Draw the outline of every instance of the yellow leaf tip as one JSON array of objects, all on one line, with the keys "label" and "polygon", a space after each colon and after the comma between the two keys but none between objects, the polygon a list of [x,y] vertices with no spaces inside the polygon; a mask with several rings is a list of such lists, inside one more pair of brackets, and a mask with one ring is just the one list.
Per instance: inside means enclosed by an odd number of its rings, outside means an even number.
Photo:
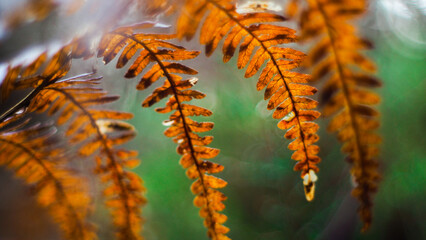
[{"label": "yellow leaf tip", "polygon": [[303,180],[305,195],[306,198],[309,202],[313,200],[314,199],[315,191],[315,183],[318,179],[317,175],[316,175],[314,170],[310,169],[308,173],[303,176]]}]

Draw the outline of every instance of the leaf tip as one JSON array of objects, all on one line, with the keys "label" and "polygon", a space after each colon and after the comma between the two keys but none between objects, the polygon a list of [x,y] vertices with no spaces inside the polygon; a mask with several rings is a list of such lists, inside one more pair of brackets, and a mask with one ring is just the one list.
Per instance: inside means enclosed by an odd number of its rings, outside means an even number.
[{"label": "leaf tip", "polygon": [[303,177],[303,182],[305,194],[306,199],[310,202],[314,199],[315,191],[315,183],[318,179],[317,175],[316,175],[314,170],[310,169],[308,173],[306,173]]}]

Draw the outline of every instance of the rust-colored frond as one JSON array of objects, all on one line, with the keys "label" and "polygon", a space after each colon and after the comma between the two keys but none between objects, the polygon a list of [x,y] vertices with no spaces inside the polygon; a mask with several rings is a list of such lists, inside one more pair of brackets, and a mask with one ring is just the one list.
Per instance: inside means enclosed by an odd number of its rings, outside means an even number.
[{"label": "rust-colored frond", "polygon": [[377,104],[381,98],[376,94],[372,92],[367,88],[377,87],[381,85],[379,81],[367,73],[375,71],[375,66],[370,60],[360,53],[360,50],[369,48],[371,44],[367,41],[359,38],[354,26],[350,25],[346,21],[358,16],[366,9],[365,1],[340,0],[336,1],[320,0],[309,0],[307,8],[302,11],[300,20],[303,40],[315,39],[319,42],[311,49],[307,59],[307,65],[313,67],[313,76],[314,80],[325,78],[327,81],[323,90],[322,99],[325,105],[323,112],[325,116],[333,116],[329,126],[329,130],[337,133],[339,140],[344,143],[342,151],[349,154],[348,161],[353,164],[351,171],[356,186],[352,193],[361,203],[359,210],[360,216],[364,223],[363,231],[367,230],[371,222],[372,195],[377,189],[377,183],[380,177],[377,169],[378,165],[376,158],[378,151],[377,146],[380,142],[380,138],[374,131],[379,125],[377,118],[378,113],[371,106]]},{"label": "rust-colored frond", "polygon": [[318,118],[320,113],[314,110],[317,106],[317,102],[307,97],[314,94],[317,89],[305,84],[311,80],[308,75],[289,71],[299,66],[305,56],[302,52],[288,48],[280,47],[278,45],[296,41],[295,31],[289,28],[265,23],[266,22],[280,22],[286,20],[282,16],[268,12],[246,13],[238,13],[234,5],[229,1],[199,0],[187,0],[184,11],[178,22],[178,36],[190,39],[194,34],[197,26],[205,14],[208,14],[201,28],[200,42],[206,45],[206,54],[210,55],[216,48],[221,40],[224,39],[223,48],[223,62],[231,60],[239,44],[238,63],[238,68],[242,69],[247,66],[245,77],[252,77],[261,69],[262,65],[267,63],[261,72],[257,85],[258,91],[266,88],[264,96],[265,100],[269,99],[268,110],[274,110],[273,117],[281,120],[278,125],[279,128],[287,131],[284,137],[295,140],[289,144],[289,149],[296,151],[291,158],[299,162],[295,165],[294,170],[301,171],[306,197],[309,202],[314,198],[315,182],[317,178],[316,173],[320,169],[315,165],[321,161],[317,154],[320,148],[314,144],[319,138],[317,134],[318,125],[312,121]]},{"label": "rust-colored frond", "polygon": [[[85,79],[92,74],[85,74],[65,79],[61,78],[68,73],[71,63],[71,58],[85,57],[91,55],[86,49],[81,47],[78,39],[63,48],[48,61],[45,52],[32,63],[27,66],[20,65],[9,69],[1,87],[3,96],[8,96],[13,91],[19,89],[33,89],[30,93],[16,105],[1,115],[1,122],[11,117],[19,117],[29,112],[47,112],[48,116],[58,113],[57,121],[58,125],[69,123],[65,136],[69,137],[71,143],[79,144],[79,153],[85,157],[96,153],[96,160],[98,164],[96,172],[102,175],[102,180],[108,184],[104,194],[107,198],[106,204],[110,207],[114,218],[114,222],[118,229],[117,234],[119,239],[140,239],[139,232],[141,228],[140,207],[146,202],[141,194],[144,190],[141,179],[135,174],[125,171],[124,167],[133,167],[139,163],[136,158],[137,152],[114,148],[114,146],[125,143],[135,135],[133,126],[122,121],[131,118],[133,114],[95,108],[95,106],[117,100],[118,96],[109,96],[100,88],[96,87],[100,79]],[[73,239],[87,239],[81,237]],[[16,115],[19,111],[23,112]]]},{"label": "rust-colored frond", "polygon": [[88,212],[90,203],[90,199],[82,179],[76,178],[69,169],[66,159],[63,155],[63,151],[54,144],[55,140],[53,128],[38,125],[23,129],[22,124],[18,127],[8,128],[7,125],[15,120],[15,117],[4,122],[0,123],[1,132],[0,133],[0,165],[4,165],[13,170],[16,176],[24,180],[28,184],[32,185],[39,204],[48,209],[54,220],[58,222],[64,234],[65,239],[73,240],[78,239],[87,240],[96,239],[93,226],[85,220]]},{"label": "rust-colored frond", "polygon": [[60,125],[70,122],[65,134],[69,138],[71,143],[80,144],[79,153],[84,156],[90,156],[97,152],[95,156],[97,163],[96,172],[101,175],[102,179],[107,185],[104,194],[107,198],[106,205],[111,208],[114,223],[117,228],[117,237],[121,240],[142,239],[139,235],[141,228],[141,220],[140,215],[141,207],[146,201],[142,194],[145,190],[140,179],[136,174],[126,171],[124,167],[131,168],[138,165],[137,152],[114,148],[115,146],[123,144],[135,136],[134,127],[123,121],[132,118],[133,114],[95,108],[97,106],[117,100],[118,96],[109,96],[100,88],[96,87],[100,79],[85,79],[80,77],[57,81],[45,87],[35,98],[29,107],[29,111],[46,112],[50,115],[60,112],[56,123]]},{"label": "rust-colored frond", "polygon": [[131,28],[122,28],[106,35],[101,42],[98,57],[102,57],[106,63],[112,60],[120,50],[124,49],[118,59],[117,67],[123,67],[136,52],[140,50],[139,55],[130,67],[125,76],[134,77],[146,69],[149,62],[154,64],[145,73],[137,86],[139,90],[145,89],[164,76],[164,84],[153,91],[153,93],[143,101],[142,106],[148,107],[171,95],[165,107],[157,108],[156,112],[165,113],[173,112],[168,120],[163,124],[170,127],[165,131],[165,136],[172,137],[178,145],[177,152],[182,155],[180,164],[187,169],[186,173],[189,178],[195,180],[191,187],[191,191],[196,195],[194,205],[201,207],[200,214],[205,220],[204,224],[207,228],[209,237],[216,240],[230,239],[225,234],[230,230],[222,224],[228,219],[225,215],[220,213],[226,206],[221,202],[227,199],[225,195],[216,189],[225,187],[227,182],[210,174],[222,172],[223,166],[206,160],[216,157],[220,153],[218,149],[207,147],[213,139],[210,135],[202,137],[195,133],[210,131],[213,127],[213,123],[207,122],[197,122],[188,117],[193,116],[209,116],[213,113],[207,109],[182,102],[204,98],[204,93],[189,89],[197,82],[196,77],[183,80],[179,74],[193,75],[198,72],[175,61],[195,58],[199,52],[186,50],[182,47],[163,41],[173,37],[168,35],[132,34]]},{"label": "rust-colored frond", "polygon": [[29,64],[21,64],[14,66],[9,65],[6,71],[6,75],[0,83],[1,99],[1,103],[4,103],[15,90],[31,89],[30,93],[13,107],[3,113],[0,117],[0,123],[17,112],[25,109],[36,95],[43,89],[59,80],[67,74],[70,69],[72,59],[82,58],[86,59],[93,55],[85,43],[86,38],[76,38],[69,44],[63,47],[51,57],[45,52],[41,54]]},{"label": "rust-colored frond", "polygon": [[67,74],[71,65],[71,46],[65,46],[48,60],[47,53],[43,53],[31,63],[27,65],[23,65],[23,64],[12,67],[8,66],[5,78],[3,80],[0,87],[2,99],[2,104],[8,98],[13,91],[24,89],[32,89],[30,93],[14,106],[0,115],[0,122],[4,122],[3,121],[19,111],[24,110],[38,93],[47,86],[59,80]]},{"label": "rust-colored frond", "polygon": [[[66,46],[59,51],[48,60],[47,53],[43,53],[31,63],[27,65],[8,66],[7,72],[5,78],[4,78],[0,87],[1,89],[2,101],[8,98],[14,90],[30,88],[35,88],[43,82],[47,83],[56,81],[66,75],[69,70],[71,62],[70,47]],[[44,87],[45,85],[40,86]]]}]

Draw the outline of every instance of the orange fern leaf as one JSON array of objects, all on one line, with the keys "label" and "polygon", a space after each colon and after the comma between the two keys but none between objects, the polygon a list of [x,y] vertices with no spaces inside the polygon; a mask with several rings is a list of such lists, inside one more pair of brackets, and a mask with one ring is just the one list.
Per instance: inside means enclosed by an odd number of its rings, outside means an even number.
[{"label": "orange fern leaf", "polygon": [[299,66],[304,56],[302,52],[288,48],[278,47],[277,45],[296,41],[295,31],[285,27],[268,24],[258,24],[265,22],[280,22],[286,19],[278,14],[262,12],[241,14],[237,12],[235,6],[228,1],[202,0],[204,1],[187,0],[184,9],[185,13],[180,16],[178,23],[178,36],[189,39],[193,37],[196,27],[207,12],[207,16],[202,26],[200,36],[200,42],[206,45],[206,54],[210,55],[216,48],[221,40],[224,39],[223,48],[223,61],[227,62],[231,59],[240,43],[237,66],[241,69],[248,66],[244,77],[252,77],[259,71],[264,63],[267,63],[261,72],[257,85],[258,90],[265,89],[264,100],[270,99],[268,105],[269,110],[275,109],[273,117],[281,120],[277,126],[282,130],[288,129],[284,137],[295,140],[289,144],[289,149],[296,151],[291,157],[298,162],[293,169],[301,172],[306,198],[310,202],[314,197],[316,173],[320,169],[315,165],[321,161],[317,154],[320,148],[313,144],[319,140],[317,133],[318,125],[312,121],[319,117],[319,112],[313,110],[317,105],[316,101],[305,96],[313,95],[317,90],[313,87],[303,84],[310,81],[310,77],[307,75],[289,71]]},{"label": "orange fern leaf", "polygon": [[205,132],[213,129],[213,123],[207,122],[196,122],[188,117],[193,116],[210,116],[212,112],[204,108],[182,102],[194,99],[200,99],[206,97],[203,93],[190,89],[196,82],[195,77],[183,80],[179,74],[195,75],[197,71],[174,61],[195,58],[199,53],[195,51],[187,51],[182,47],[163,41],[175,37],[172,35],[133,34],[131,28],[121,28],[107,34],[101,41],[98,57],[103,57],[105,64],[112,60],[120,50],[124,49],[117,62],[117,67],[123,67],[137,51],[141,50],[138,57],[130,67],[125,76],[129,78],[134,77],[140,73],[153,61],[152,67],[144,75],[137,86],[138,90],[146,89],[153,83],[165,76],[164,85],[154,90],[152,94],[143,101],[142,107],[148,107],[171,95],[165,107],[156,109],[157,112],[164,113],[174,112],[164,124],[169,127],[164,134],[174,140],[178,145],[177,152],[183,155],[179,163],[187,169],[186,174],[191,179],[196,179],[190,189],[196,196],[193,204],[201,208],[200,215],[205,219],[204,224],[207,228],[209,237],[216,240],[230,239],[224,235],[230,230],[222,224],[228,219],[225,215],[220,213],[225,207],[222,202],[226,199],[225,195],[215,189],[225,187],[227,182],[210,174],[217,173],[223,171],[223,166],[203,159],[210,159],[215,157],[220,153],[218,149],[206,147],[214,139],[210,136],[200,137],[196,132]]},{"label": "orange fern leaf", "polygon": [[16,89],[15,82],[15,81],[18,77],[20,72],[21,72],[21,66],[12,67],[8,66],[7,72],[6,75],[3,80],[1,87],[1,98],[2,102],[3,102],[8,99],[12,91]]},{"label": "orange fern leaf", "polygon": [[2,101],[8,98],[12,91],[21,89],[34,88],[42,82],[46,83],[40,86],[40,89],[45,86],[48,82],[56,81],[67,74],[69,70],[71,62],[70,47],[66,46],[59,51],[47,62],[47,53],[45,52],[35,59],[33,62],[26,66],[22,64],[13,67],[9,66],[8,67],[6,75],[1,85]]},{"label": "orange fern leaf", "polygon": [[4,165],[13,170],[16,176],[25,180],[27,184],[33,185],[37,198],[38,203],[48,209],[54,220],[58,222],[64,233],[64,237],[71,240],[78,239],[86,240],[95,239],[94,227],[86,221],[86,216],[88,212],[90,203],[90,199],[82,180],[73,175],[70,170],[65,157],[63,151],[54,144],[56,140],[53,134],[55,133],[54,129],[50,127],[37,125],[32,127],[23,128],[23,124],[13,127],[7,127],[13,125],[17,118],[12,117],[0,124],[0,165]]},{"label": "orange fern leaf", "polygon": [[14,67],[8,66],[6,75],[0,87],[2,95],[2,103],[6,102],[11,93],[14,91],[22,89],[32,89],[30,93],[14,106],[3,113],[0,117],[0,122],[2,122],[10,117],[19,111],[25,110],[26,108],[37,94],[48,85],[53,83],[60,79],[67,74],[70,68],[72,54],[70,54],[71,46],[67,45],[60,50],[47,62],[47,53],[42,53],[40,56],[27,66],[23,65],[18,65]]},{"label": "orange fern leaf", "polygon": [[118,100],[118,96],[107,96],[105,91],[97,87],[100,78],[90,79],[84,79],[80,77],[61,80],[46,86],[35,98],[28,110],[41,112],[48,111],[49,116],[61,110],[57,122],[58,126],[71,121],[65,134],[70,137],[70,142],[75,144],[84,143],[79,149],[79,153],[84,156],[90,156],[99,150],[100,154],[96,154],[97,167],[96,172],[102,176],[102,181],[109,185],[103,192],[107,198],[106,205],[111,208],[111,212],[114,218],[114,223],[117,227],[117,237],[122,240],[141,239],[139,233],[141,229],[140,208],[147,200],[140,194],[145,191],[141,180],[136,174],[124,170],[124,167],[132,168],[140,162],[136,158],[137,152],[114,148],[114,146],[122,144],[133,138],[135,134],[133,126],[123,121],[132,118],[133,114],[95,108],[93,107]]},{"label": "orange fern leaf", "polygon": [[311,49],[306,64],[313,67],[313,76],[314,80],[325,78],[328,79],[323,90],[322,99],[325,105],[322,113],[326,116],[334,116],[331,121],[328,130],[337,133],[339,140],[344,143],[342,151],[349,154],[348,161],[353,164],[351,171],[356,185],[352,193],[361,203],[359,210],[360,216],[364,223],[363,231],[367,230],[371,224],[372,216],[371,210],[372,206],[372,195],[377,189],[377,183],[380,177],[377,169],[378,165],[376,158],[378,151],[377,145],[381,141],[379,136],[373,132],[379,125],[377,118],[378,113],[371,106],[377,104],[381,97],[367,89],[380,86],[380,82],[366,73],[375,71],[375,66],[369,59],[362,55],[359,51],[370,47],[370,43],[365,40],[358,38],[355,27],[345,22],[358,16],[366,9],[366,1],[357,1],[341,0],[337,1],[319,0],[309,0],[307,8],[302,11],[300,18],[300,22],[302,30],[302,38],[306,40],[320,37],[319,43]]},{"label": "orange fern leaf", "polygon": [[[79,153],[84,156],[88,156],[100,150],[96,157],[98,165],[96,172],[102,175],[102,181],[110,183],[103,193],[107,198],[106,204],[111,207],[119,239],[140,239],[139,232],[141,227],[140,208],[146,201],[141,194],[144,190],[140,178],[135,174],[125,171],[123,167],[134,167],[138,162],[135,151],[114,148],[115,145],[123,144],[134,136],[134,130],[131,125],[122,121],[131,118],[133,114],[95,108],[95,106],[117,100],[118,96],[108,96],[102,89],[97,87],[100,78],[85,79],[92,74],[85,74],[66,79],[60,79],[67,74],[71,64],[71,57],[86,57],[88,52],[80,46],[78,39],[62,49],[47,62],[45,54],[42,55],[26,68],[19,66],[11,69],[2,87],[2,91],[8,94],[13,90],[24,88],[30,88],[34,89],[21,101],[0,117],[2,121],[23,108],[24,113],[35,112],[47,112],[49,116],[59,112],[56,124],[60,125],[70,122],[66,134],[70,139],[71,143],[80,144]],[[40,68],[45,64],[44,70]]]}]

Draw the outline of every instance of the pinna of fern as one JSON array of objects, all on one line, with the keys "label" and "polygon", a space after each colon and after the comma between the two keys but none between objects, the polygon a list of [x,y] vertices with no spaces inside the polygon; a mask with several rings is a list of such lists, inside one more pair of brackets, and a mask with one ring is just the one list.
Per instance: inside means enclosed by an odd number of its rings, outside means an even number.
[{"label": "pinna of fern", "polygon": [[[117,239],[141,239],[139,232],[141,227],[140,208],[146,201],[141,194],[144,190],[141,180],[137,175],[124,169],[124,167],[132,168],[138,164],[137,152],[123,149],[116,149],[115,146],[123,144],[135,136],[134,127],[123,121],[132,118],[133,114],[96,108],[92,106],[108,103],[117,100],[118,96],[107,96],[105,91],[95,86],[100,83],[98,78],[93,79],[82,79],[59,81],[47,87],[34,99],[39,102],[50,103],[49,114],[54,114],[57,110],[62,109],[57,121],[58,125],[66,123],[74,116],[65,133],[73,144],[83,143],[79,148],[79,155],[88,156],[94,155],[97,163],[96,173],[100,174],[102,180],[108,187],[103,191],[106,198],[106,205],[110,208],[114,223],[117,228]],[[47,106],[29,106],[36,111],[45,111]]]},{"label": "pinna of fern", "polygon": [[[321,98],[324,105],[323,112],[324,116],[332,116],[328,130],[337,133],[338,139],[343,143],[342,152],[349,154],[347,159],[352,165],[351,173],[356,186],[351,194],[360,201],[359,215],[364,223],[362,231],[368,230],[372,220],[372,195],[377,189],[377,183],[380,178],[376,157],[378,153],[378,145],[381,141],[380,137],[373,131],[380,125],[377,119],[378,112],[371,107],[380,101],[380,97],[368,89],[382,85],[380,81],[370,75],[375,71],[375,66],[369,59],[360,53],[361,50],[370,48],[372,43],[358,37],[355,27],[347,22],[361,15],[366,9],[366,1],[331,0],[308,0],[307,5],[300,13],[300,22],[302,33],[302,40],[320,39],[309,52],[305,65],[312,68],[313,80],[326,79]],[[298,1],[293,1],[288,11],[290,16],[297,15]]]},{"label": "pinna of fern", "polygon": [[[43,88],[64,76],[69,71],[70,57],[63,48],[48,61],[46,53],[41,54],[35,61],[26,67],[21,65],[9,67],[1,88],[4,100],[16,89],[31,87],[34,83],[38,85],[21,101],[1,116],[0,129],[0,164],[12,169],[16,177],[23,179],[27,184],[32,185],[37,200],[40,205],[47,208],[55,221],[59,223],[65,239],[77,239],[88,240],[96,238],[93,225],[86,220],[90,207],[90,198],[82,178],[77,176],[68,163],[69,159],[65,153],[64,147],[57,144],[56,130],[51,126],[28,123],[27,115],[32,112],[27,106],[31,104],[45,104],[33,101]],[[46,65],[41,74],[37,74],[42,65]]]},{"label": "pinna of fern", "polygon": [[24,180],[26,184],[31,185],[36,197],[37,201],[42,207],[46,207],[53,218],[60,226],[63,231],[63,236],[67,239],[80,239],[84,240],[95,239],[94,226],[87,221],[86,217],[90,209],[90,200],[86,189],[81,178],[77,177],[69,167],[68,160],[64,155],[64,149],[54,144],[56,140],[54,135],[55,129],[49,126],[37,125],[24,127],[25,123],[11,128],[6,127],[9,124],[13,124],[15,117],[0,124],[1,129],[0,134],[0,164],[9,168],[14,172],[15,176]]},{"label": "pinna of fern", "polygon": [[[121,27],[105,35],[100,42],[98,57],[103,57],[104,63],[108,63],[122,50],[117,62],[117,67],[121,68],[140,50],[139,55],[130,66],[125,77],[132,78],[140,74],[143,70],[147,69],[137,86],[137,90],[143,90],[163,77],[165,78],[164,84],[156,89],[142,103],[142,107],[148,107],[171,95],[165,107],[155,109],[160,113],[172,113],[169,118],[164,124],[169,127],[164,133],[167,137],[171,137],[178,144],[177,151],[181,156],[180,163],[185,169],[188,177],[195,180],[191,187],[191,191],[196,195],[194,205],[201,208],[200,215],[204,219],[204,224],[208,230],[208,235],[211,239],[220,240],[229,239],[225,234],[230,230],[222,224],[227,220],[226,215],[220,213],[226,206],[222,203],[227,197],[216,189],[225,187],[227,182],[212,175],[223,170],[223,166],[207,160],[215,157],[220,153],[218,149],[207,147],[214,139],[210,136],[200,137],[196,132],[205,132],[213,129],[213,122],[199,122],[192,120],[189,116],[210,116],[212,112],[204,108],[184,103],[193,99],[200,99],[206,97],[203,93],[190,89],[198,80],[194,78],[182,79],[182,76],[177,74],[195,75],[197,71],[175,61],[195,58],[199,53],[195,51],[189,51],[181,47],[165,41],[175,37],[171,35],[134,33],[134,27]],[[149,63],[153,63],[149,69]]]},{"label": "pinna of fern", "polygon": [[[319,148],[315,143],[319,138],[316,133],[319,127],[313,121],[321,115],[315,109],[318,103],[314,100],[305,96],[314,95],[317,89],[307,84],[311,79],[308,75],[290,71],[299,66],[305,56],[302,52],[289,48],[285,48],[278,45],[294,42],[297,40],[294,30],[286,27],[265,23],[267,22],[278,23],[286,20],[282,16],[267,12],[257,12],[239,13],[233,1],[225,0],[187,0],[177,23],[178,38],[192,39],[196,31],[196,26],[202,25],[200,33],[200,43],[206,45],[206,52],[208,56],[212,54],[222,39],[224,39],[222,50],[224,62],[228,62],[233,56],[240,43],[237,64],[239,69],[246,67],[245,78],[252,77],[261,70],[262,64],[267,63],[261,72],[257,84],[257,91],[265,88],[264,99],[269,100],[267,108],[274,111],[273,118],[282,120],[277,124],[280,129],[287,130],[285,138],[294,140],[288,145],[289,149],[295,151],[291,158],[298,161],[293,170],[301,171],[306,198],[309,202],[314,199],[316,175],[319,169],[316,165],[321,159],[317,156]],[[207,16],[201,25],[202,19],[206,14]]]},{"label": "pinna of fern", "polygon": [[[68,72],[72,56],[82,57],[83,50],[72,52],[78,46],[73,43],[60,50],[52,59],[41,74],[27,77],[32,73],[36,73],[39,67],[45,65],[46,54],[42,54],[35,62],[23,70],[11,68],[5,82],[8,92],[13,85],[17,88],[33,88],[32,92],[20,103],[24,103],[25,113],[36,112],[42,113],[46,111],[48,115],[58,114],[56,121],[58,126],[69,123],[65,133],[71,143],[78,146],[80,156],[94,156],[97,163],[96,173],[100,174],[102,181],[108,185],[103,194],[107,197],[106,204],[111,210],[114,223],[117,227],[117,233],[118,239],[141,239],[139,232],[141,227],[140,208],[145,202],[145,198],[141,195],[144,191],[141,180],[136,174],[126,171],[123,167],[134,167],[140,161],[136,158],[137,152],[124,149],[117,149],[113,146],[125,143],[135,135],[134,128],[123,120],[130,119],[133,115],[129,113],[96,108],[96,106],[117,100],[118,96],[109,96],[98,86],[100,78],[90,78],[92,74],[85,74],[65,79],[60,79]],[[95,235],[91,233],[83,236],[84,230],[79,236],[68,236],[67,239],[94,239]],[[57,221],[74,229],[74,225],[61,221]],[[70,232],[69,228],[64,228],[65,232]],[[10,72],[19,73],[21,70],[22,74],[11,74]]]}]

